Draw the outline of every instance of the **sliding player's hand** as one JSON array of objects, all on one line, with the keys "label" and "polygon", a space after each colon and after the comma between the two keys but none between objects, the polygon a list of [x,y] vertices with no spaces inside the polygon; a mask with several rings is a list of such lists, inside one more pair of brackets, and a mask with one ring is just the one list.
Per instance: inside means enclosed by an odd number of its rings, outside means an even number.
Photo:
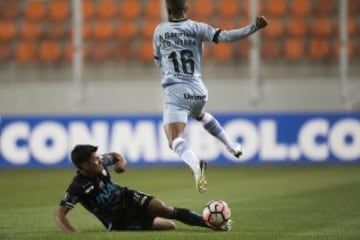
[{"label": "sliding player's hand", "polygon": [[261,28],[263,28],[267,26],[268,24],[268,23],[267,19],[263,16],[258,16],[256,19],[255,23],[256,27],[260,29]]}]

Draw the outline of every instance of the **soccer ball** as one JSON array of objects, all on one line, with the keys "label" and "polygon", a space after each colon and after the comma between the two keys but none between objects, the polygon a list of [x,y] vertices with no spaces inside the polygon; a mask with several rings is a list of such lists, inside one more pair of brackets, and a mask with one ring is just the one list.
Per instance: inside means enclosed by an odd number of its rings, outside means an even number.
[{"label": "soccer ball", "polygon": [[211,226],[215,228],[218,228],[224,225],[230,219],[231,215],[231,211],[228,205],[225,201],[221,200],[211,200],[211,201],[207,203],[203,210],[202,216],[204,220],[205,221]]}]

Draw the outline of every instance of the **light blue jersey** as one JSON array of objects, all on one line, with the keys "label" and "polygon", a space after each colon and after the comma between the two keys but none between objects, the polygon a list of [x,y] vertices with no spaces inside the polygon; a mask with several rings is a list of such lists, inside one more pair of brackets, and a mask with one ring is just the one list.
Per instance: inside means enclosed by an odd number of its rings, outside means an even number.
[{"label": "light blue jersey", "polygon": [[239,40],[259,30],[254,23],[245,27],[231,30],[227,30],[217,29],[205,23],[198,22],[188,19],[180,19],[160,23],[154,31],[153,40],[153,46],[155,62],[161,69],[163,75],[161,83],[163,87],[176,83],[195,84],[201,83],[201,69],[202,45],[204,41],[212,41],[216,43],[221,42],[230,42]]},{"label": "light blue jersey", "polygon": [[253,33],[258,29],[254,23],[245,27],[226,31],[226,30],[217,29],[205,23],[198,22],[188,19],[179,19],[160,23],[156,28],[153,37],[153,45],[155,64],[161,68],[162,74],[161,86],[165,89],[163,120],[165,124],[176,122],[182,122],[186,124],[188,115],[196,117],[200,116],[208,99],[208,92],[202,81],[201,76],[202,48],[203,42],[229,42],[236,41]]},{"label": "light blue jersey", "polygon": [[161,83],[163,87],[176,83],[197,84],[201,83],[201,67],[202,45],[204,41],[212,41],[218,30],[204,23],[197,22],[187,19],[183,19],[181,20],[164,22],[158,25],[155,30],[153,38],[154,54],[157,64],[161,68],[163,76]]}]

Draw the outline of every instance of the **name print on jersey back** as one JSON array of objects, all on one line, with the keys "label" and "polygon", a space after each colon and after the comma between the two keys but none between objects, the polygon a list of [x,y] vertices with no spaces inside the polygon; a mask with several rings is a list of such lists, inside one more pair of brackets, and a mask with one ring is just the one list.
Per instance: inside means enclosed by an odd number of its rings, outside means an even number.
[{"label": "name print on jersey back", "polygon": [[159,36],[160,41],[161,45],[162,48],[178,46],[195,46],[197,45],[196,38],[197,33],[191,33],[183,31],[181,32],[166,32],[162,35]]}]

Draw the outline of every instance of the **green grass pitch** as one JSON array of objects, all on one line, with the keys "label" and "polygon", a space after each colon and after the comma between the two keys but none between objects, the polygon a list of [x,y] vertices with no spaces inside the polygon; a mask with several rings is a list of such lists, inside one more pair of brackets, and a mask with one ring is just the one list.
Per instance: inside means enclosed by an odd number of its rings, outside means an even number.
[{"label": "green grass pitch", "polygon": [[207,193],[201,194],[196,192],[192,176],[189,169],[185,167],[171,168],[130,168],[123,174],[112,173],[113,180],[121,185],[125,185],[154,195],[168,204],[181,207],[187,207],[200,212],[206,202],[212,199],[223,199],[231,206],[234,223],[232,232],[215,232],[211,230],[187,226],[177,222],[177,230],[166,232],[107,232],[99,222],[79,205],[68,214],[70,222],[82,232],[70,235],[59,230],[53,220],[53,215],[66,188],[74,174],[74,169],[26,169],[0,170],[0,239],[101,239],[181,240],[179,239],[197,240],[219,239],[223,240],[272,239],[289,240],[360,239],[360,165],[332,166],[313,166],[285,166],[213,168],[209,167],[208,176],[209,185]]}]

